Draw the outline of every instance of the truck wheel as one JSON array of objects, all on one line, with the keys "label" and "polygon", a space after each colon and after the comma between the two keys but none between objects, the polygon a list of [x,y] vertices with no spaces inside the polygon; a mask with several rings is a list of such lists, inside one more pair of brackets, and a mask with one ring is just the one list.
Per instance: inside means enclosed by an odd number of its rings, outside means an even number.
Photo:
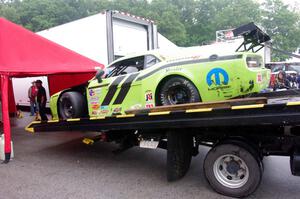
[{"label": "truck wheel", "polygon": [[193,83],[186,79],[182,77],[172,77],[166,81],[162,86],[159,93],[159,101],[160,105],[171,105],[189,103],[197,102],[201,101],[197,88],[193,85]]},{"label": "truck wheel", "polygon": [[170,181],[174,181],[182,178],[187,172],[190,166],[191,162],[192,154],[193,140],[192,136],[178,132],[174,131],[170,131],[167,135],[167,180]]},{"label": "truck wheel", "polygon": [[227,196],[234,197],[244,197],[249,195],[255,191],[259,185],[262,177],[262,172],[261,165],[254,156],[253,154],[246,149],[240,146],[231,144],[221,144],[211,149],[208,153],[205,159],[204,164],[204,172],[207,180],[213,189],[217,192]]},{"label": "truck wheel", "polygon": [[62,119],[79,118],[83,116],[86,112],[86,103],[83,95],[78,92],[72,91],[68,92],[63,93],[59,100],[59,105],[58,103],[59,109],[59,114]]}]

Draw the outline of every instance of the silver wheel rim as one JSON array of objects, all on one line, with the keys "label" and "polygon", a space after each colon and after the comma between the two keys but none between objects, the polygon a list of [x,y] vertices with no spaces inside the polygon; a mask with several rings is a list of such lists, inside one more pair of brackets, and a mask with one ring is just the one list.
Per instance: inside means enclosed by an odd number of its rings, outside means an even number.
[{"label": "silver wheel rim", "polygon": [[244,160],[239,157],[235,155],[229,154],[220,157],[215,161],[213,166],[213,170],[215,177],[219,183],[226,187],[231,188],[239,188],[245,185],[247,182],[249,178],[249,170]]}]

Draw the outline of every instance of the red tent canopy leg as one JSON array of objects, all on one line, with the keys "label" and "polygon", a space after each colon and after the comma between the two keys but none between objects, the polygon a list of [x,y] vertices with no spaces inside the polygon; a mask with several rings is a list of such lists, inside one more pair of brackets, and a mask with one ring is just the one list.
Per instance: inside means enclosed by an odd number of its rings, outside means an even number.
[{"label": "red tent canopy leg", "polygon": [[9,112],[10,116],[15,116],[17,111],[16,104],[15,102],[13,88],[12,84],[12,80],[13,79],[9,78],[8,87],[8,92],[9,108]]},{"label": "red tent canopy leg", "polygon": [[9,109],[8,96],[8,89],[9,77],[6,75],[1,75],[1,88],[2,106],[2,116],[3,124],[4,138],[5,142],[4,144],[5,150],[4,148],[5,154],[5,158],[4,163],[8,163],[10,159],[11,153],[11,130],[10,125],[9,112],[8,107]]}]

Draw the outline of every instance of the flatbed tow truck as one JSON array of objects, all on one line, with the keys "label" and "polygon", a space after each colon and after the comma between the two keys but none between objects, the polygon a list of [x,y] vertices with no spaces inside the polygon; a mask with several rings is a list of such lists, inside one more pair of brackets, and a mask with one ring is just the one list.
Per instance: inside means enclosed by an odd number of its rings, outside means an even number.
[{"label": "flatbed tow truck", "polygon": [[98,137],[82,139],[84,143],[91,144],[97,141],[115,142],[121,145],[115,153],[119,153],[134,146],[138,146],[146,148],[160,148],[167,149],[167,180],[172,181],[180,179],[185,175],[189,168],[192,156],[198,155],[198,146],[203,145],[211,147],[204,161],[204,172],[207,179],[213,189],[222,194],[234,197],[244,197],[255,191],[261,181],[263,170],[263,157],[271,155],[290,156],[290,167],[293,175],[300,175],[300,98],[288,97],[283,92],[281,97],[275,92],[276,98],[257,97],[231,100],[209,103],[198,103],[159,107],[149,109],[129,110],[123,115],[117,115],[109,117],[77,118],[65,120],[50,120],[46,122],[34,121],[25,128],[28,132],[75,131],[95,131],[100,132]]},{"label": "flatbed tow truck", "polygon": [[[147,109],[126,110],[124,114],[105,117],[97,117],[75,118],[63,120],[50,120],[46,122],[34,121],[25,128],[28,132],[79,131],[96,131],[100,134],[93,138],[84,138],[83,143],[92,144],[97,141],[116,142],[121,147],[113,153],[120,153],[136,145],[145,148],[162,148],[167,150],[167,181],[174,181],[182,178],[188,171],[192,157],[198,154],[199,144],[211,147],[204,160],[203,169],[206,179],[213,189],[221,194],[233,197],[245,197],[254,192],[260,184],[264,168],[263,163],[263,157],[272,155],[289,156],[292,175],[300,176],[300,90],[288,90],[275,92],[261,93],[251,97],[216,102],[187,104],[168,106],[163,106]],[[239,47],[254,51],[254,46],[261,46],[262,42],[271,39],[250,23],[251,31],[248,25],[238,29],[239,34],[244,35],[245,42]]]}]

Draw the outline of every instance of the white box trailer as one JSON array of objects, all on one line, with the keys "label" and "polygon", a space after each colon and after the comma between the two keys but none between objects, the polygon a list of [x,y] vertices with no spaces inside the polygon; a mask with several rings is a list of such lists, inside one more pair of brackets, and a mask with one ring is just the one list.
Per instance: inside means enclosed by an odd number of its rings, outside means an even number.
[{"label": "white box trailer", "polygon": [[173,47],[177,46],[171,42],[157,32],[157,26],[151,20],[129,14],[129,13],[108,10],[104,12],[87,17],[68,23],[45,30],[36,33],[40,35],[80,54],[106,65],[118,58],[127,54],[160,48]]},{"label": "white box trailer", "polygon": [[[177,46],[157,32],[157,27],[153,21],[126,13],[117,11],[107,10],[107,11],[77,20],[61,25],[38,32],[37,34],[91,59],[103,64],[106,65],[118,58],[131,53],[159,48],[176,48]],[[41,79],[48,95],[49,96],[48,82],[47,77],[37,77],[33,78],[25,78],[13,79],[14,94],[16,103],[22,106],[30,106],[27,94],[27,89],[23,88],[29,88],[33,79]]]},{"label": "white box trailer", "polygon": [[28,91],[32,84],[32,82],[39,79],[40,80],[43,82],[43,87],[44,87],[46,91],[47,101],[46,107],[49,107],[49,98],[50,100],[49,89],[48,80],[46,76],[38,76],[40,77],[35,77],[17,78],[12,78],[13,88],[13,89],[15,100],[16,105],[23,106],[30,106],[30,102],[28,96]]}]

